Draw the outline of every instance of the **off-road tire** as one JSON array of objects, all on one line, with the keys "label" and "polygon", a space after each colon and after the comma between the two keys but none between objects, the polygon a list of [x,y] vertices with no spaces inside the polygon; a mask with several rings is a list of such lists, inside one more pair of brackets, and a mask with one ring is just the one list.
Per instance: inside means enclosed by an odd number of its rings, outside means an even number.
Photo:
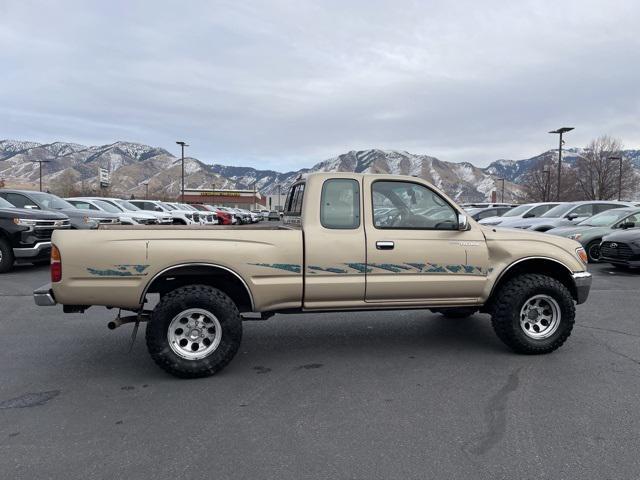
[{"label": "off-road tire", "polygon": [[[155,363],[170,374],[182,378],[199,378],[213,375],[223,369],[233,358],[237,352],[241,342],[242,334],[242,321],[238,310],[234,302],[224,293],[217,289],[204,285],[190,285],[178,288],[164,295],[153,311],[149,322],[146,328],[146,341],[148,350]],[[172,319],[182,312],[192,308],[204,309],[214,315],[220,323],[222,331],[222,338],[217,348],[206,357],[196,360],[189,360],[181,357],[174,352],[169,344],[168,331]]]},{"label": "off-road tire", "polygon": [[451,319],[460,319],[467,318],[476,313],[478,310],[477,308],[469,307],[461,307],[457,308],[448,308],[444,309],[434,310],[435,313],[439,313],[445,317]]},{"label": "off-road tire", "polygon": [[[496,334],[510,349],[517,353],[524,354],[543,354],[552,352],[561,346],[571,334],[575,318],[575,307],[573,299],[568,289],[560,282],[554,278],[539,274],[523,274],[510,279],[501,287],[492,303],[492,324]],[[561,313],[558,327],[554,333],[545,339],[533,339],[525,334],[520,324],[520,313],[525,302],[534,296],[542,294],[552,297],[557,303]]]},{"label": "off-road tire", "polygon": [[600,257],[596,258],[592,256],[591,251],[594,246],[598,246],[601,242],[601,240],[600,239],[589,242],[585,248],[588,258],[589,263],[599,263],[600,261]]},{"label": "off-road tire", "polygon": [[10,271],[13,267],[15,258],[14,257],[13,250],[10,244],[4,239],[0,237],[0,273],[4,273]]}]

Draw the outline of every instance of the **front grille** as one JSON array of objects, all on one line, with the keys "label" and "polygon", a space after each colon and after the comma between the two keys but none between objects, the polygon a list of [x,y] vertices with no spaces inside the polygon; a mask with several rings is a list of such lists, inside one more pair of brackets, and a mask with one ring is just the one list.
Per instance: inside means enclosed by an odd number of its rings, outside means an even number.
[{"label": "front grille", "polygon": [[610,241],[606,241],[601,244],[601,256],[609,258],[616,259],[628,260],[634,256],[633,252],[630,246],[624,243],[614,242]]},{"label": "front grille", "polygon": [[118,218],[95,218],[93,219],[99,223],[99,224],[106,225],[119,224],[120,222]]},{"label": "front grille", "polygon": [[52,235],[54,230],[61,229],[70,228],[70,222],[67,218],[66,220],[35,220],[36,224],[33,231],[34,236],[39,239],[49,240]]}]

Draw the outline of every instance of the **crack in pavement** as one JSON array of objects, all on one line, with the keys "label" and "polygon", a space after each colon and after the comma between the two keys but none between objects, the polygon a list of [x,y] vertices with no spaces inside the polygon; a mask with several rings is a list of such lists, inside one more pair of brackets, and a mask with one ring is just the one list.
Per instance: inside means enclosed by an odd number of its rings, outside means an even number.
[{"label": "crack in pavement", "polygon": [[520,383],[519,376],[522,366],[512,372],[509,376],[504,386],[490,398],[485,411],[486,425],[486,431],[475,440],[467,443],[463,447],[464,450],[475,455],[482,455],[501,441],[505,434],[506,430],[506,416],[507,402],[510,394],[517,390]]},{"label": "crack in pavement", "polygon": [[579,324],[581,325],[575,325],[578,327],[597,330],[610,332],[628,336],[640,338],[640,335],[622,331],[613,329],[609,329],[605,328],[586,325],[585,325]]}]

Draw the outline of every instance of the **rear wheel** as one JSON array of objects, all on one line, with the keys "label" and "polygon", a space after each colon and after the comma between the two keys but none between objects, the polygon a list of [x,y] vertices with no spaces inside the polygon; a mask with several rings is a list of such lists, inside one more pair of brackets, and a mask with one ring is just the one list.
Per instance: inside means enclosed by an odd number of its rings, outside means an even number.
[{"label": "rear wheel", "polygon": [[4,239],[0,238],[0,273],[8,272],[13,268],[14,260],[15,260],[12,248],[10,244]]},{"label": "rear wheel", "polygon": [[523,274],[509,280],[500,288],[493,303],[492,323],[497,336],[510,348],[517,353],[530,354],[540,354],[552,352],[561,346],[570,335],[574,324],[575,308],[572,296],[566,287],[554,278],[538,274]]},{"label": "rear wheel", "polygon": [[149,353],[155,362],[168,373],[183,378],[195,378],[213,375],[224,368],[232,359],[239,348],[242,336],[242,323],[238,309],[232,300],[220,290],[204,285],[191,285],[176,289],[164,296],[154,310],[146,330],[146,340]]},{"label": "rear wheel", "polygon": [[599,263],[601,256],[600,246],[601,240],[599,239],[593,241],[588,244],[586,248],[586,252],[588,256],[588,261],[591,263]]}]

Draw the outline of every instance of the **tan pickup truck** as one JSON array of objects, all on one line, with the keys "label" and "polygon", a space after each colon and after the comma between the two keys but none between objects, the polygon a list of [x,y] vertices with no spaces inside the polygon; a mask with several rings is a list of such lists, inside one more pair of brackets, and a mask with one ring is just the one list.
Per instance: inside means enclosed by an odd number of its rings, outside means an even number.
[{"label": "tan pickup truck", "polygon": [[547,353],[559,347],[569,336],[574,323],[575,303],[585,302],[591,283],[584,250],[573,240],[539,233],[483,227],[471,220],[453,201],[428,182],[415,177],[343,173],[315,173],[299,179],[289,190],[282,227],[262,228],[187,226],[119,226],[82,231],[55,231],[52,241],[52,283],[33,292],[37,305],[63,304],[65,312],[82,312],[93,304],[134,312],[128,317],[118,316],[109,324],[113,328],[127,322],[147,322],[146,341],[151,356],[164,370],[181,377],[208,376],[222,369],[235,356],[242,338],[242,319],[265,319],[275,313],[395,309],[429,309],[450,318],[470,315],[478,311],[490,314],[497,336],[515,352],[528,354]]}]

